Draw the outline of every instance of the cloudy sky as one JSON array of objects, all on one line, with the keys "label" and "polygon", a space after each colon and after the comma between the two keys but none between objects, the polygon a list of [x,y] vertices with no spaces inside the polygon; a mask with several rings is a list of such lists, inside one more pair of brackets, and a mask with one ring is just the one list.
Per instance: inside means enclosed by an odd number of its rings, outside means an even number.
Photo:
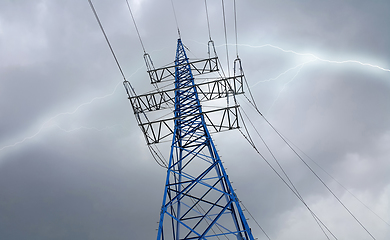
[{"label": "cloudy sky", "polygon": [[[123,88],[122,79],[87,1],[28,0],[4,0],[0,4],[0,239],[14,240],[29,239],[155,239],[165,178],[165,170],[157,165],[149,153]],[[369,1],[297,1],[249,1],[237,1],[238,48],[246,76],[260,110],[273,125],[297,147],[299,153],[376,239],[390,239],[390,105],[390,2],[385,0]],[[236,130],[213,136],[238,196],[271,239],[326,239],[307,210]],[[239,102],[309,205],[338,239],[372,239],[254,111],[241,96]],[[126,76],[138,93],[152,90],[143,61],[142,50],[124,0],[117,1],[95,0],[94,4]],[[175,21],[170,0],[131,0],[131,4],[146,50],[151,56],[156,66],[162,66],[174,60],[177,36]],[[181,1],[173,0],[183,41],[191,51],[190,57],[207,57],[208,34],[204,1]],[[208,1],[211,33],[222,63],[226,67],[221,1]],[[228,44],[234,44],[233,1],[226,0]],[[249,223],[256,238],[267,239],[251,217]],[[259,148],[275,167],[252,128],[251,132]],[[236,53],[234,45],[229,45],[230,66]],[[168,155],[169,148],[161,147],[162,152]]]}]

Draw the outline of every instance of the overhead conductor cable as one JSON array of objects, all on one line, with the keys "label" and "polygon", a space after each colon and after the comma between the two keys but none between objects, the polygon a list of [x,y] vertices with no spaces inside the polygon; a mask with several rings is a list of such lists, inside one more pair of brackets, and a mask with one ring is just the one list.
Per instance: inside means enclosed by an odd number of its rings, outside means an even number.
[{"label": "overhead conductor cable", "polygon": [[179,39],[181,39],[181,36],[179,27],[177,18],[174,6],[173,0],[171,0],[171,3],[172,7],[175,20],[178,33]]},{"label": "overhead conductor cable", "polygon": [[[286,144],[294,153],[305,165],[314,175],[324,186],[336,199],[342,206],[353,218],[368,234],[371,238],[375,240],[376,239],[367,228],[363,225],[361,221],[357,219],[357,218],[337,196],[327,185],[315,172],[307,163],[296,151],[281,134],[265,117],[260,111],[256,105],[253,96],[250,97],[252,97],[252,101],[251,101],[246,97],[249,103],[251,103],[254,108],[256,111],[277,134]],[[248,84],[248,88],[249,90],[249,86]]]},{"label": "overhead conductor cable", "polygon": [[[97,21],[104,36],[107,43],[114,58],[120,72],[124,80],[130,87],[130,92],[128,92],[129,95],[130,96],[134,96],[136,95],[135,91],[130,82],[128,82],[121,67],[117,58],[112,47],[106,34],[101,23],[96,11],[91,0],[88,0],[88,1],[93,12]],[[127,89],[126,87],[127,92],[128,91]]]},{"label": "overhead conductor cable", "polygon": [[230,76],[230,70],[229,59],[228,48],[227,31],[226,22],[225,11],[224,0],[222,0],[222,5],[223,19],[224,29],[225,43],[226,53],[227,61],[228,73],[229,78]]},{"label": "overhead conductor cable", "polygon": [[146,53],[146,51],[140,35],[138,28],[136,24],[135,19],[131,10],[130,5],[128,1],[129,0],[126,0],[126,1],[128,8],[129,11],[135,27],[137,34],[143,50],[144,52],[145,55]]}]

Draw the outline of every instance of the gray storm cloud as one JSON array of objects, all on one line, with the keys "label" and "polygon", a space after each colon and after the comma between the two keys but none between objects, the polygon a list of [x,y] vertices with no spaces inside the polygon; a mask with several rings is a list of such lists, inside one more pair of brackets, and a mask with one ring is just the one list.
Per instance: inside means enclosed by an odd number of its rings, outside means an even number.
[{"label": "gray storm cloud", "polygon": [[[149,153],[121,83],[122,79],[87,1],[1,1],[0,9],[0,239],[155,239],[166,171],[156,164]],[[309,159],[305,157],[309,164],[377,239],[388,239],[390,235],[390,176],[390,60],[389,1],[246,1],[237,3],[237,16],[239,51],[247,79],[259,108],[273,125],[296,146],[324,169],[326,173]],[[325,239],[308,211],[239,134],[234,131],[213,135],[227,170],[240,199],[272,239]],[[244,97],[238,97],[240,103],[310,206],[339,239],[370,239],[368,235],[336,201],[280,139],[248,105]],[[143,61],[143,52],[124,1],[99,1],[93,2],[125,74],[139,93],[152,90]],[[177,35],[175,22],[170,1],[130,1],[143,42],[156,67],[164,65],[174,60]],[[204,1],[173,1],[183,42],[190,49],[192,58],[206,58],[208,35]],[[226,70],[226,56],[221,7],[221,3],[208,1],[211,34],[223,66]],[[235,55],[233,1],[226,1],[230,65]],[[281,50],[272,46],[300,53],[311,53],[325,60],[338,61],[353,60],[379,66],[383,69],[358,64],[323,61]],[[267,239],[251,218],[248,222],[257,238]],[[252,128],[254,138],[265,156],[274,163]],[[161,147],[162,152],[168,155],[169,148]]]}]

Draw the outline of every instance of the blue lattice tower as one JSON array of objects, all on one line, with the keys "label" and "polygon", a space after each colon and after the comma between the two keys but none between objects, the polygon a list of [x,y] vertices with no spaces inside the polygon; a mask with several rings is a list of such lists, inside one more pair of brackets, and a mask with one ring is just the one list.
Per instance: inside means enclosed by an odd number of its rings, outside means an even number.
[{"label": "blue lattice tower", "polygon": [[[174,79],[175,83],[174,89],[163,90],[159,89],[151,93],[140,95],[131,95],[132,89],[128,82],[124,83],[138,123],[144,134],[147,143],[152,153],[157,153],[153,146],[168,139],[172,135],[171,147],[167,169],[167,174],[159,223],[157,240],[216,239],[252,240],[254,239],[233,189],[214,145],[210,132],[218,132],[238,128],[238,105],[235,103],[222,108],[204,111],[200,102],[222,99],[229,96],[243,93],[243,76],[240,71],[232,77],[222,78],[217,74],[218,78],[208,77],[200,83],[194,82],[194,75],[210,74],[219,72],[217,56],[195,61],[189,61],[180,38],[177,45],[175,64],[171,66],[155,69],[149,55],[144,56],[151,83],[157,86],[158,83]],[[174,116],[163,119],[159,118],[151,120],[147,112],[165,110],[169,111],[173,110]]]},{"label": "blue lattice tower", "polygon": [[195,85],[193,76],[185,50],[179,38],[177,45],[175,64],[175,124],[163,200],[157,239],[218,239],[220,235],[225,235],[232,239],[253,239],[250,230],[224,168],[208,131]]}]

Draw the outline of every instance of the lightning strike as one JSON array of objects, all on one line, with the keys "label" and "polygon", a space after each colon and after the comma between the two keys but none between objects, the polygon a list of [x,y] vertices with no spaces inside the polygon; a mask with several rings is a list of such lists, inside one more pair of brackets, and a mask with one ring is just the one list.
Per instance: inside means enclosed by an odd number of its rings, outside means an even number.
[{"label": "lightning strike", "polygon": [[28,140],[33,138],[40,134],[43,129],[47,127],[47,125],[46,127],[44,123],[39,130],[34,134],[28,137],[26,137],[21,140],[9,145],[3,146],[5,147],[0,148],[0,151],[2,151],[7,148],[11,148],[23,143]]},{"label": "lightning strike", "polygon": [[311,62],[315,61],[316,60],[311,60],[306,62],[305,62],[298,65],[294,67],[290,68],[285,71],[281,73],[277,76],[276,77],[265,80],[262,80],[257,82],[251,86],[249,87],[253,87],[259,84],[260,83],[272,81],[276,80],[280,77],[295,69],[299,67],[300,68],[304,65]]},{"label": "lightning strike", "polygon": [[[366,63],[356,60],[346,60],[340,61],[324,59],[315,55],[311,53],[300,53],[292,50],[288,50],[284,49],[281,47],[270,44],[265,44],[257,46],[255,46],[248,44],[237,44],[237,46],[247,47],[252,48],[263,48],[268,47],[276,49],[281,51],[285,53],[291,53],[300,56],[311,57],[316,60],[329,63],[344,64],[349,63],[353,63],[358,64],[364,66],[375,68],[383,71],[390,72],[390,69],[385,68],[380,66],[368,63]],[[191,40],[192,41],[206,46],[208,45],[194,40]],[[226,44],[216,45],[215,47],[225,47]],[[236,46],[236,44],[228,44],[228,46]]]},{"label": "lightning strike", "polygon": [[114,128],[118,126],[124,128],[126,128],[121,125],[116,124],[116,125],[109,126],[102,128],[91,127],[87,127],[83,126],[68,130],[67,130],[63,128],[57,124],[46,126],[50,121],[46,121],[37,132],[31,136],[27,137],[26,137],[23,139],[10,145],[5,146],[0,149],[0,151],[1,151],[7,148],[11,148],[23,143],[26,141],[31,139],[35,137],[41,133],[43,129],[47,128],[51,126],[54,126],[58,128],[63,131],[68,133],[83,129],[99,131],[99,132]]},{"label": "lightning strike", "polygon": [[[123,81],[119,81],[116,85],[113,91],[110,93],[103,96],[97,97],[92,98],[90,101],[83,103],[76,107],[73,111],[67,112],[58,113],[58,114],[50,118],[44,122],[38,130],[37,132],[30,136],[24,137],[23,139],[12,144],[6,145],[0,148],[0,152],[8,148],[12,148],[16,146],[25,142],[26,141],[34,138],[40,134],[44,128],[47,128],[49,123],[60,116],[65,115],[70,115],[74,114],[82,107],[93,103],[94,101],[104,99],[111,96],[116,92],[118,87],[122,82]],[[142,64],[140,67],[129,76],[129,79],[145,66]],[[74,131],[82,129],[94,129],[100,131],[102,131],[98,129],[85,127],[80,127],[72,130],[70,131]],[[71,132],[68,130],[66,130],[57,125],[56,124],[57,127],[66,132]]]},{"label": "lightning strike", "polygon": [[23,143],[26,141],[34,138],[40,134],[44,128],[47,128],[49,123],[60,116],[65,115],[70,115],[74,114],[82,107],[90,104],[97,100],[103,99],[112,96],[116,91],[118,87],[122,82],[119,82],[111,93],[100,97],[96,97],[87,102],[83,103],[76,107],[73,111],[60,113],[50,118],[44,122],[38,130],[37,132],[30,136],[24,137],[23,139],[12,144],[7,145],[0,148],[0,152],[8,148],[11,148]]},{"label": "lightning strike", "polygon": [[[273,81],[293,70],[299,68],[297,72],[291,80],[284,84],[276,99],[268,110],[269,111],[278,99],[281,93],[285,88],[287,84],[294,80],[301,70],[304,65],[315,60],[330,63],[341,64],[352,63],[360,65],[378,69],[383,71],[390,72],[390,69],[389,69],[376,65],[355,60],[346,60],[340,61],[324,59],[315,55],[311,53],[301,53],[291,50],[286,50],[281,47],[270,44],[265,44],[257,46],[246,44],[236,44],[239,46],[253,48],[263,48],[268,47],[276,49],[281,51],[285,53],[291,53],[300,56],[308,56],[313,59],[286,70],[274,78],[272,78],[265,80],[259,81],[252,85],[253,87],[260,83],[264,82]],[[87,102],[83,103],[76,107],[73,111],[60,113],[50,118],[41,125],[37,132],[30,136],[24,137],[23,139],[12,144],[7,145],[0,148],[0,151],[3,151],[4,149],[11,148],[23,143],[28,140],[32,139],[41,133],[44,128],[46,128],[48,123],[60,116],[65,115],[71,115],[75,113],[82,107],[90,104],[97,100],[103,99],[112,96],[116,91],[121,81],[114,88],[113,92],[100,97],[96,97]],[[143,67],[139,67],[134,73],[130,75],[130,77],[139,71]],[[88,129],[87,127],[83,127],[72,130],[73,131],[78,130],[83,128]],[[203,45],[207,45],[202,43],[192,40],[193,41]],[[222,47],[226,45],[223,44],[215,47]],[[229,44],[227,45],[235,46],[235,44]],[[164,47],[163,49],[154,51],[161,51],[165,49]]]},{"label": "lightning strike", "polygon": [[[380,66],[355,60],[342,60],[344,61],[329,60],[321,58],[313,54],[309,53],[301,53],[291,50],[286,50],[280,47],[270,44],[266,44],[258,46],[255,46],[247,44],[238,44],[236,45],[241,46],[253,48],[260,48],[269,47],[280,50],[281,51],[286,53],[290,53],[301,56],[308,56],[320,61],[324,62],[340,64],[351,63],[353,63],[374,68],[376,68],[383,71],[390,72],[390,69],[385,68]],[[234,44],[230,44],[228,45],[232,45]]]},{"label": "lightning strike", "polygon": [[302,64],[301,64],[298,70],[294,76],[287,82],[284,84],[282,88],[279,92],[276,98],[269,108],[266,112],[267,113],[269,112],[279,98],[283,90],[285,89],[286,85],[293,81],[297,76],[300,72],[303,67],[306,63]]},{"label": "lightning strike", "polygon": [[56,124],[57,125],[52,125],[63,131],[68,133],[80,130],[92,130],[100,132],[115,128],[116,127],[120,127],[126,129],[124,126],[117,124],[110,126],[102,127],[104,128],[90,127],[82,126],[68,130],[63,128],[60,126]]}]

